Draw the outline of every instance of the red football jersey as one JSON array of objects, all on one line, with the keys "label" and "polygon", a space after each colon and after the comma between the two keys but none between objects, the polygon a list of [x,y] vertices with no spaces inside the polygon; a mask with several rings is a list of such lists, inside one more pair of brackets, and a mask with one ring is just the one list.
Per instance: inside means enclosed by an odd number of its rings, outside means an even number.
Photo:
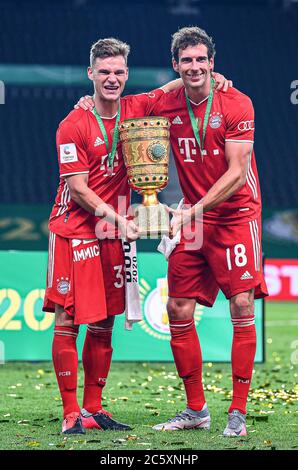
[{"label": "red football jersey", "polygon": [[[92,112],[79,109],[71,111],[67,117],[60,123],[56,137],[60,176],[60,180],[56,198],[50,217],[49,229],[60,236],[68,238],[96,238],[95,228],[99,218],[85,210],[71,199],[66,177],[75,174],[88,174],[88,187],[92,190],[106,203],[112,205],[115,211],[125,214],[130,201],[130,191],[127,181],[127,174],[121,150],[121,144],[118,143],[115,157],[113,174],[109,176],[107,171],[108,161],[108,152],[99,126],[95,116]],[[151,101],[157,102],[164,93],[160,88],[151,92],[137,95],[132,95],[121,98],[121,120],[136,117],[141,117],[150,113]],[[108,136],[110,149],[112,145],[112,138],[116,117],[111,118],[102,118]],[[121,201],[119,205],[119,196]]]},{"label": "red football jersey", "polygon": [[[169,117],[171,122],[171,143],[181,187],[186,204],[194,205],[205,195],[212,186],[229,168],[225,156],[225,142],[254,142],[254,110],[250,98],[234,88],[229,88],[228,92],[214,91],[213,100],[208,122],[205,139],[203,155],[202,157],[193,132],[187,106],[184,86],[172,92],[164,94],[150,109],[151,114],[161,115]],[[256,219],[261,211],[261,205],[260,188],[254,152],[252,152],[249,168],[245,185],[226,201],[204,214],[204,222],[218,224],[237,224]],[[199,127],[200,138],[202,142],[202,133],[203,123],[207,102],[207,98],[198,104],[190,102]]]}]

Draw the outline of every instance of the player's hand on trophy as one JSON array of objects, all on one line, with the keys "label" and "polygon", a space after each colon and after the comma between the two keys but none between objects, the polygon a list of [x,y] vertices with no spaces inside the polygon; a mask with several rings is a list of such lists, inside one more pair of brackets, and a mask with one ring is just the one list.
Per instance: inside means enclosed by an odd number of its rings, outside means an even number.
[{"label": "player's hand on trophy", "polygon": [[214,78],[215,82],[215,89],[220,90],[221,90],[224,92],[226,92],[229,88],[233,86],[233,82],[230,80],[226,79],[223,75],[216,72],[212,72],[212,77]]},{"label": "player's hand on trophy", "polygon": [[169,236],[170,238],[174,238],[181,229],[181,227],[191,222],[192,216],[191,208],[185,209],[173,209],[169,207],[165,206],[169,214],[172,214],[173,218],[172,216],[170,227],[170,232]]},{"label": "player's hand on trophy", "polygon": [[74,106],[75,109],[80,109],[93,111],[91,110],[94,108],[94,104],[93,97],[88,95],[81,97],[77,103]]},{"label": "player's hand on trophy", "polygon": [[130,243],[133,241],[137,240],[140,236],[139,229],[137,225],[131,220],[123,219],[119,225],[119,228],[123,237],[126,241]]}]

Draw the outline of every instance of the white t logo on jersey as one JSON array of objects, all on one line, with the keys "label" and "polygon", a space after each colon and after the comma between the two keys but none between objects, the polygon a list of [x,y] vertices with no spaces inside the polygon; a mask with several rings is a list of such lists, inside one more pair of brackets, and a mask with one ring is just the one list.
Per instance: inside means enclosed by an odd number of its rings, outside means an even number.
[{"label": "white t logo on jersey", "polygon": [[192,162],[196,161],[192,158],[192,156],[197,154],[195,139],[196,138],[178,138],[178,142],[180,154],[185,156],[184,162]]},{"label": "white t logo on jersey", "polygon": [[[108,159],[108,154],[101,156],[101,161],[100,170],[105,171],[107,171]],[[116,152],[113,165],[114,168],[118,166],[119,164],[119,160],[118,153],[116,150]],[[108,175],[107,173],[102,176],[112,176],[116,173],[114,172],[113,171],[112,175]]]}]

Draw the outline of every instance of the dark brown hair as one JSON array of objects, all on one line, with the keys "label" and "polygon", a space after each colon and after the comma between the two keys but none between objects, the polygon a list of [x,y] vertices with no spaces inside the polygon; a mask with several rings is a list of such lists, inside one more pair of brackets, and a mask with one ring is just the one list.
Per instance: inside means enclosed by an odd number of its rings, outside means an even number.
[{"label": "dark brown hair", "polygon": [[179,49],[183,50],[189,46],[194,46],[198,44],[202,44],[206,46],[208,55],[208,60],[215,56],[215,45],[211,37],[201,28],[192,26],[193,27],[184,27],[180,29],[172,35],[172,39],[171,48],[172,58],[179,62]]}]

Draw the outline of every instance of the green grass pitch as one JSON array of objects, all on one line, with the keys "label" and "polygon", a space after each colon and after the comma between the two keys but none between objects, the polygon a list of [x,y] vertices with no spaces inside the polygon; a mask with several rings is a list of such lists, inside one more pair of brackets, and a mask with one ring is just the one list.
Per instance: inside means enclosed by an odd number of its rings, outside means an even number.
[{"label": "green grass pitch", "polygon": [[[113,363],[104,394],[104,405],[117,419],[132,425],[133,430],[129,432],[103,432],[95,430],[87,430],[86,436],[77,436],[67,437],[60,434],[62,409],[55,377],[50,363],[8,363],[0,366],[0,449],[50,450],[67,449],[127,450],[138,449],[146,450],[219,449],[298,449],[298,305],[293,303],[266,303],[266,363],[255,366],[248,410],[248,436],[244,438],[224,438],[220,435],[226,423],[227,409],[229,405],[231,384],[230,364],[204,364],[204,381],[206,396],[212,419],[211,432],[197,430],[169,432],[156,432],[151,429],[151,425],[166,420],[185,408],[183,387],[172,363]],[[83,373],[80,367],[79,380],[79,396],[82,396]]]}]

